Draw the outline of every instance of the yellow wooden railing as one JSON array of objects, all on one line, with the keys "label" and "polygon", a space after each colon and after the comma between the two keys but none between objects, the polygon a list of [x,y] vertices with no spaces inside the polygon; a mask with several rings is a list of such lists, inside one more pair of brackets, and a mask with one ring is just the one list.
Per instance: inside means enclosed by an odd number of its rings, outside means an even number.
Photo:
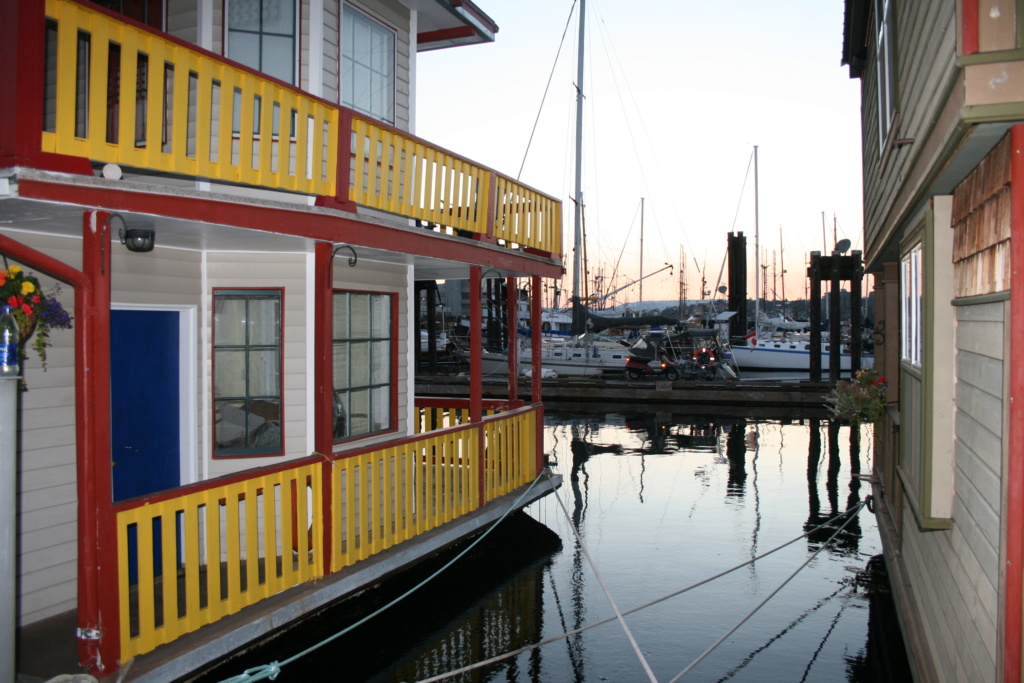
[{"label": "yellow wooden railing", "polygon": [[538,412],[531,411],[515,411],[504,417],[485,419],[484,500],[489,501],[495,499],[523,485],[530,483],[537,475],[537,449],[536,434]]},{"label": "yellow wooden railing", "polygon": [[550,253],[561,253],[561,202],[522,185],[504,176],[497,176],[497,194],[494,236],[507,242],[528,246]]},{"label": "yellow wooden railing", "polygon": [[478,234],[513,247],[527,247],[551,254],[561,254],[561,202],[427,142],[230,63],[210,53],[71,0],[46,0],[46,15],[55,28],[56,70],[45,75],[46,111],[42,125],[41,151],[163,172],[334,198],[396,214],[464,236]]},{"label": "yellow wooden railing", "polygon": [[125,661],[288,588],[322,576],[321,475],[321,463],[317,462],[261,474],[173,497],[145,501],[117,512],[121,660]]},{"label": "yellow wooden railing", "polygon": [[332,521],[332,572],[340,569],[470,512],[479,506],[479,465],[477,428],[464,427],[445,431],[396,446],[335,460],[332,481],[333,516]]},{"label": "yellow wooden railing", "polygon": [[[420,410],[437,412],[446,427],[350,456],[346,454],[244,473],[121,504],[116,507],[121,660],[125,661],[282,591],[339,570],[471,512],[486,503],[532,481],[537,474],[536,441],[539,411],[531,407],[501,410],[494,401],[484,422],[471,423],[460,401],[447,408],[434,403]],[[324,502],[327,491],[332,502],[329,515]],[[325,560],[325,547],[330,547],[330,567]]]},{"label": "yellow wooden railing", "polygon": [[46,95],[54,100],[55,115],[52,130],[43,130],[42,150],[141,168],[319,195],[334,195],[336,186],[339,110],[317,99],[148,30],[121,22],[106,14],[69,0],[46,0],[46,14],[56,24],[57,74]]},{"label": "yellow wooden railing", "polygon": [[350,196],[355,203],[414,218],[429,224],[437,224],[472,233],[486,234],[488,219],[487,210],[490,173],[468,161],[428,146],[418,139],[359,117],[353,116],[353,183]]}]

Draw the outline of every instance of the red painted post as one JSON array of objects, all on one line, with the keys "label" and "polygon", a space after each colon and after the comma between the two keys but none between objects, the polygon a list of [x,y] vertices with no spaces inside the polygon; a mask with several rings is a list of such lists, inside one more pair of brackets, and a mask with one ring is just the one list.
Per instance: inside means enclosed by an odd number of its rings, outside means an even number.
[{"label": "red painted post", "polygon": [[[1024,365],[1014,361],[1009,368],[1009,397],[1007,489],[1004,627],[1003,680],[1017,682],[1021,680],[1022,599],[1024,595],[1024,478],[1024,400]],[[1024,324],[1024,125],[1016,125],[1011,130],[1011,162],[1010,175],[1011,197],[1011,246],[1010,325],[1017,330]],[[1019,334],[1010,334],[1010,358],[1019,359],[1024,352],[1024,338]]]},{"label": "red painted post", "polygon": [[99,675],[115,670],[120,654],[120,641],[116,521],[112,508],[112,491],[110,421],[110,350],[111,248],[109,212],[86,211],[83,216],[83,236],[82,255],[83,273],[91,285],[82,293],[83,306],[79,313],[76,295],[76,409],[79,485],[79,573],[78,618],[79,628],[99,631],[99,640],[88,638],[89,631],[79,631],[79,651],[82,664]]},{"label": "red painted post", "polygon": [[478,266],[470,266],[470,327],[468,337],[470,348],[470,419],[477,431],[479,478],[478,483],[479,505],[483,506],[485,499],[485,479],[486,475],[485,462],[485,442],[482,420],[482,362],[483,342],[481,334],[482,320],[481,281],[482,269]]},{"label": "red painted post", "polygon": [[542,401],[542,381],[541,334],[542,323],[541,278],[533,275],[531,282],[531,327],[534,332],[531,339],[532,365],[531,400],[536,410],[535,439],[536,473],[541,472],[545,465],[544,442],[544,411]]},{"label": "red painted post", "polygon": [[346,211],[355,211],[355,204],[349,200],[350,183],[352,168],[352,111],[346,108],[339,108],[339,120],[338,143],[335,151],[337,155],[335,193],[334,197],[320,196],[316,198],[315,205]]},{"label": "red painted post", "polygon": [[517,278],[511,277],[506,279],[507,342],[508,352],[508,401],[513,402],[518,401],[518,299]]},{"label": "red painted post", "polygon": [[975,54],[979,52],[980,46],[979,5],[978,0],[961,0],[961,46],[963,55]]},{"label": "red painted post", "polygon": [[[333,331],[333,243],[318,241],[314,247],[315,291],[314,314],[314,393],[315,400],[314,417],[314,449],[323,456],[331,456],[333,449]],[[332,489],[333,473],[333,461],[324,457],[322,464],[321,491],[323,532],[321,541],[324,575],[329,574],[332,563],[333,511]]]}]

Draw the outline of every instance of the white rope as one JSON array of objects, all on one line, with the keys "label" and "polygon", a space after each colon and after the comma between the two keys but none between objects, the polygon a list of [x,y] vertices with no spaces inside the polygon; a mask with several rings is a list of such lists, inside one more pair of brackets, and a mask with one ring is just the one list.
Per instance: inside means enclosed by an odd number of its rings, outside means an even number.
[{"label": "white rope", "polygon": [[675,683],[688,673],[700,662],[705,658],[745,623],[784,587],[836,538],[843,529],[855,519],[856,515],[865,504],[862,500],[856,507],[855,511],[835,532],[828,540],[824,543],[784,581],[732,628],[708,648],[687,667],[676,676],[668,682]]},{"label": "white rope", "polygon": [[414,593],[445,571],[465,555],[494,530],[513,511],[519,508],[519,505],[547,471],[545,467],[530,484],[499,518],[454,557],[433,573],[404,593],[372,613],[343,629],[281,662],[273,662],[248,669],[241,674],[225,679],[221,683],[245,683],[267,679],[274,680],[279,675],[282,667],[295,661],[342,636],[390,608]]},{"label": "white rope", "polygon": [[[776,547],[735,566],[661,597],[622,612],[624,617],[695,589],[752,564],[791,545],[824,528],[842,517],[858,512],[865,505],[865,501],[835,516],[831,519]],[[503,654],[425,679],[421,679],[416,683],[434,683],[506,660],[584,632],[591,629],[614,621],[617,617],[613,616],[586,625]]]},{"label": "white rope", "polygon": [[655,676],[618,608],[613,598],[602,579],[597,567],[576,527],[572,522],[572,519],[559,494],[557,488],[552,487],[552,490],[565,516],[569,520],[572,531],[594,573],[596,578],[624,632],[648,677],[654,683],[658,683]]}]

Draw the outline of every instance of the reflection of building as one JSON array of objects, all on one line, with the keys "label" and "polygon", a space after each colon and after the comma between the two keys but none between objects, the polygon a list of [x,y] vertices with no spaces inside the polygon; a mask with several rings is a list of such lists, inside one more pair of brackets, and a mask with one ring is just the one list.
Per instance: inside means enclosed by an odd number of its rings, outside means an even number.
[{"label": "reflection of building", "polygon": [[876,276],[876,369],[888,378],[891,413],[876,429],[876,509],[906,637],[921,680],[1019,681],[1022,675],[1022,594],[1024,587],[1024,419],[1021,395],[1024,383],[1020,332],[1024,319],[1024,38],[1021,3],[846,0],[843,60],[861,83],[866,268]]},{"label": "reflection of building", "polygon": [[[7,75],[0,82],[0,249],[6,262],[39,274],[46,289],[64,281],[63,303],[74,308],[74,334],[55,333],[46,374],[31,352],[23,373],[30,391],[20,396],[20,624],[76,611],[81,662],[101,674],[264,600],[280,600],[314,581],[321,596],[335,576],[400,543],[422,547],[424,531],[475,516],[484,504],[532,480],[542,462],[539,382],[525,402],[511,385],[508,400],[484,405],[476,354],[470,402],[429,402],[414,393],[417,324],[413,316],[416,281],[465,279],[479,317],[482,279],[500,278],[515,292],[517,280],[561,275],[560,202],[413,135],[416,60],[426,50],[492,40],[497,26],[470,1],[226,0],[79,3],[75,0],[1,0],[0,45]],[[71,635],[50,645],[75,647]]]}]

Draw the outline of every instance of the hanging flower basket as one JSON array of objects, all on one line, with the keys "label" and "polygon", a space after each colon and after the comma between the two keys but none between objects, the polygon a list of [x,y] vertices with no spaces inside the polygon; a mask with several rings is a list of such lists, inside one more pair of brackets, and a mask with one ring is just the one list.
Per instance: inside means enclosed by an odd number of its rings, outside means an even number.
[{"label": "hanging flower basket", "polygon": [[51,345],[50,334],[53,329],[71,329],[72,319],[57,297],[60,292],[60,287],[57,283],[51,292],[42,291],[39,281],[34,275],[26,273],[20,266],[14,265],[5,270],[0,270],[0,305],[9,305],[18,324],[20,333],[19,360],[23,370],[30,338],[35,337],[31,345],[40,359],[43,369],[46,370],[47,348]]},{"label": "hanging flower basket", "polygon": [[839,381],[825,399],[826,406],[833,418],[854,424],[865,423],[874,423],[880,421],[885,413],[885,404],[888,382],[874,370],[866,369],[856,373],[852,379]]}]

